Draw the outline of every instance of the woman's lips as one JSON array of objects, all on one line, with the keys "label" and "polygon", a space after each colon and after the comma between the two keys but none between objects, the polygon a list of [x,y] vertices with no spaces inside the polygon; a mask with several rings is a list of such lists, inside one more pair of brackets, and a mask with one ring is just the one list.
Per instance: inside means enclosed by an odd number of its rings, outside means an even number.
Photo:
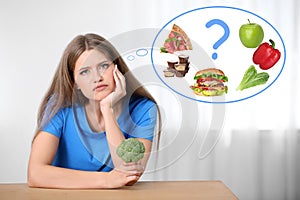
[{"label": "woman's lips", "polygon": [[92,90],[95,91],[101,91],[105,90],[108,85],[104,84],[102,84],[97,86]]}]

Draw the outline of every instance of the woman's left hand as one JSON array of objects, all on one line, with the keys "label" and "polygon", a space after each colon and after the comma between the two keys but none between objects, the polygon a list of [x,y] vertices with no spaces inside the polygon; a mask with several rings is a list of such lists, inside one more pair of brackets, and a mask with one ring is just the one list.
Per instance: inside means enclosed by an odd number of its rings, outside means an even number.
[{"label": "woman's left hand", "polygon": [[118,167],[116,167],[120,170],[128,173],[133,174],[137,176],[137,179],[126,184],[128,186],[132,185],[137,182],[144,172],[144,167],[140,161],[137,162],[125,163],[120,164],[122,165]]},{"label": "woman's left hand", "polygon": [[115,68],[113,72],[113,76],[115,81],[115,90],[102,100],[100,101],[100,105],[101,109],[105,107],[113,108],[114,105],[121,99],[126,95],[126,83],[125,78],[122,73],[118,70],[118,69],[116,65]]}]

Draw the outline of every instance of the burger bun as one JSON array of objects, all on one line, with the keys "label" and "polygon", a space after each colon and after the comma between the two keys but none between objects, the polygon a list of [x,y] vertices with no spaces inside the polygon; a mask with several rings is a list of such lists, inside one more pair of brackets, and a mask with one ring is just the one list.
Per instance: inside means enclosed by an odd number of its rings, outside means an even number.
[{"label": "burger bun", "polygon": [[195,76],[197,76],[208,73],[216,74],[224,76],[225,75],[223,71],[219,69],[215,68],[205,68],[207,69],[200,70],[197,72],[196,72]]}]

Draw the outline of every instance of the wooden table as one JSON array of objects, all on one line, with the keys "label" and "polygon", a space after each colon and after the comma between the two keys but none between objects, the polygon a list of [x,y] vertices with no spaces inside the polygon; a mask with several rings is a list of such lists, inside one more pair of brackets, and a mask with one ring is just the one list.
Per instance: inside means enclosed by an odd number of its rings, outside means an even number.
[{"label": "wooden table", "polygon": [[220,181],[156,181],[150,182],[146,181],[137,183],[133,186],[126,186],[119,189],[102,189],[80,190],[50,189],[34,188],[30,188],[25,184],[0,184],[0,200],[84,200],[115,199],[130,200],[137,199],[146,200],[144,199],[159,200],[163,199],[172,200],[191,200],[195,199],[199,200],[203,199],[208,200],[230,200],[239,199]]}]

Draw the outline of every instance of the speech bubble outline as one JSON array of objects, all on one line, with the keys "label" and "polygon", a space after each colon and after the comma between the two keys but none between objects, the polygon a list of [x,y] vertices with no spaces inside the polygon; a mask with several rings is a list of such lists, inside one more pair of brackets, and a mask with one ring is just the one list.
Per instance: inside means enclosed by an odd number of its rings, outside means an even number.
[{"label": "speech bubble outline", "polygon": [[156,49],[155,45],[159,37],[159,36],[168,25],[180,17],[193,12],[202,10],[207,9],[230,9],[239,11],[247,13],[252,15],[260,19],[270,26],[275,32],[280,40],[282,44],[282,59],[283,59],[281,68],[277,75],[272,82],[267,85],[264,88],[257,92],[248,96],[235,99],[226,101],[209,101],[192,97],[177,91],[177,90],[168,85],[160,75],[156,68],[153,55],[153,51],[151,51],[151,60],[153,68],[156,74],[161,81],[168,87],[176,93],[188,99],[204,103],[215,104],[222,104],[233,103],[243,101],[251,98],[263,92],[267,89],[272,85],[274,84],[281,74],[284,68],[286,61],[286,48],[283,40],[279,32],[278,31],[272,24],[262,17],[250,11],[239,8],[227,6],[209,6],[207,7],[202,7],[193,9],[180,14],[172,19],[168,22],[159,30],[152,43],[152,49]]}]

